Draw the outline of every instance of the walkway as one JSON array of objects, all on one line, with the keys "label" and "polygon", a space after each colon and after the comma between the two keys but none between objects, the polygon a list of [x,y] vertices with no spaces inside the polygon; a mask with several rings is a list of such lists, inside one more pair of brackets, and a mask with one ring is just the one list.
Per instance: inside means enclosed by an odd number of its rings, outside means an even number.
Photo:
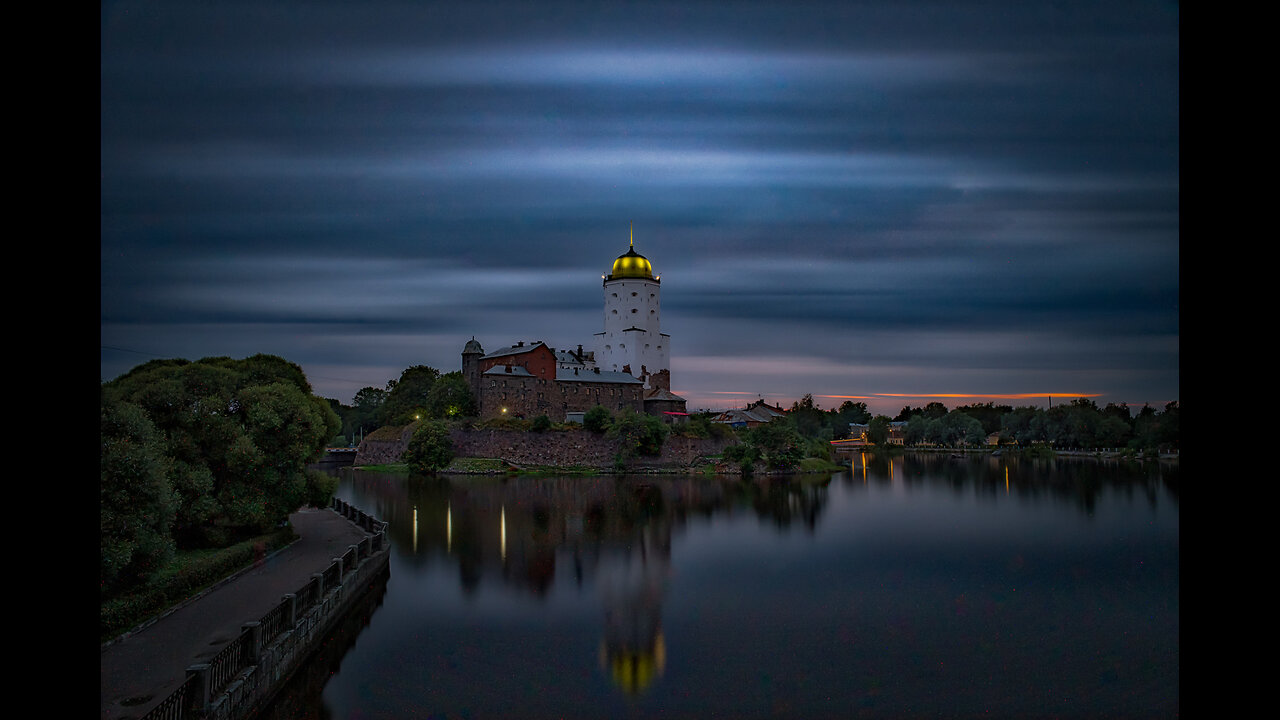
[{"label": "walkway", "polygon": [[[242,624],[258,620],[278,604],[284,595],[299,590],[316,574],[366,536],[365,532],[332,509],[303,508],[289,517],[300,540],[268,557],[264,563],[238,575],[166,615],[133,635],[104,647],[101,654],[101,717],[105,720],[139,718],[174,691],[185,679],[187,666],[208,660],[240,634]],[[125,706],[122,701],[146,697],[147,701]]]}]

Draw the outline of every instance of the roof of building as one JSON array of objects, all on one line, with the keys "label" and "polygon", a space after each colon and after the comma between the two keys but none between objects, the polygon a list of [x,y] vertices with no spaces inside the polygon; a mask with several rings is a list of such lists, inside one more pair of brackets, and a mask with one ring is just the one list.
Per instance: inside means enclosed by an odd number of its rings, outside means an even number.
[{"label": "roof of building", "polygon": [[737,424],[753,422],[760,423],[766,423],[781,417],[785,417],[785,412],[778,408],[769,405],[760,399],[744,408],[738,408],[727,410],[713,418],[713,422]]},{"label": "roof of building", "polygon": [[632,384],[644,384],[640,380],[628,373],[616,371],[585,371],[568,368],[557,368],[556,375],[556,381],[561,382],[615,383]]},{"label": "roof of building", "polygon": [[483,349],[480,343],[473,336],[465,345],[463,351],[464,354],[477,353],[483,354]]},{"label": "roof of building", "polygon": [[649,400],[673,401],[680,402],[686,402],[686,399],[673,393],[665,388],[655,388],[646,395],[644,399]]},{"label": "roof of building", "polygon": [[594,351],[586,350],[581,351],[580,355],[578,351],[572,350],[555,350],[556,360],[559,363],[583,364],[594,359]]},{"label": "roof of building", "polygon": [[541,346],[545,346],[544,342],[539,341],[527,344],[522,343],[498,350],[483,356],[481,359],[485,359],[527,353]]},{"label": "roof of building", "polygon": [[521,376],[524,377],[534,377],[525,367],[518,365],[503,365],[499,364],[485,371],[483,375]]}]

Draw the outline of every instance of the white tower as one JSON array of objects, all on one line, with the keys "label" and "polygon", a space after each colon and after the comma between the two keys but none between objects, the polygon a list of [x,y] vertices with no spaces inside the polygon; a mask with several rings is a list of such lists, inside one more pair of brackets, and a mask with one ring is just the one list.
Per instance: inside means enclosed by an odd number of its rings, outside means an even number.
[{"label": "white tower", "polygon": [[604,314],[604,332],[595,334],[597,366],[602,370],[626,372],[645,381],[645,388],[659,387],[670,391],[669,354],[669,336],[660,332],[660,277],[653,274],[650,261],[634,251],[634,239],[632,234],[631,247],[614,261],[611,274],[603,275]]}]

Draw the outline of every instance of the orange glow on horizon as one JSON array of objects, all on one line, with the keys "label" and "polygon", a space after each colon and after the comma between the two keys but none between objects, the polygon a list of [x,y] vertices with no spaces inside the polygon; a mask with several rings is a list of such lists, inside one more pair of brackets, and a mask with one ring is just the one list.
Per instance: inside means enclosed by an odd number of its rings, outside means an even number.
[{"label": "orange glow on horizon", "polygon": [[1100,397],[1103,393],[1025,393],[1003,394],[977,394],[955,393],[920,394],[896,393],[875,393],[875,397],[927,398],[977,398],[1000,399],[1036,399],[1049,397],[1056,398]]}]

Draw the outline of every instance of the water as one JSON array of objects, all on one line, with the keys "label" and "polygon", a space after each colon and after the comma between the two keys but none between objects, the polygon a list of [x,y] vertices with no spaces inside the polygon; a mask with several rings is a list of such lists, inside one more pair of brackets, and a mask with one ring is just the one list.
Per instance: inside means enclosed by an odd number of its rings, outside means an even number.
[{"label": "water", "polygon": [[814,481],[656,476],[529,478],[462,477],[427,479],[344,470],[338,496],[391,523],[393,554],[385,594],[308,704],[323,718],[795,717],[1169,717],[1179,713],[1179,526],[1177,465],[1134,466],[1093,460],[1019,461],[1009,458],[910,455],[891,459],[856,458],[848,471]]}]

